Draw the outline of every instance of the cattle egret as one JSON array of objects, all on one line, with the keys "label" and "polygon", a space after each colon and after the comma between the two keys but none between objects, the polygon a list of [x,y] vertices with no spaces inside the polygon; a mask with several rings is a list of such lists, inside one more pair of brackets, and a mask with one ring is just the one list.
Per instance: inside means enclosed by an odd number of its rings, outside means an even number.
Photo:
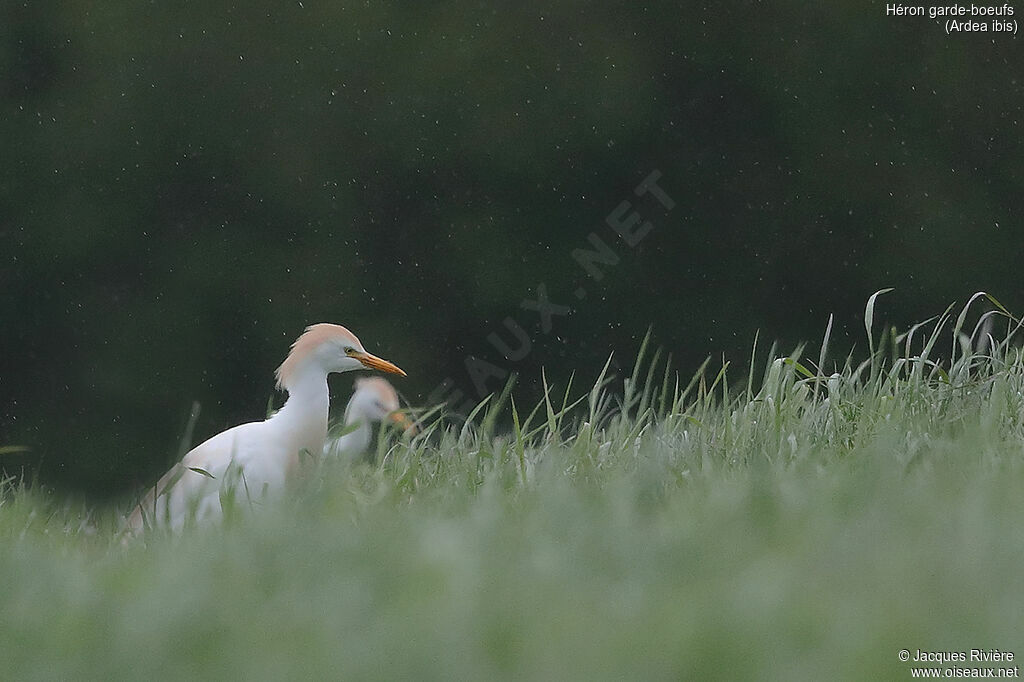
[{"label": "cattle egret", "polygon": [[349,431],[338,438],[328,441],[324,448],[325,455],[356,456],[366,452],[370,445],[372,437],[372,424],[391,421],[407,430],[415,428],[405,415],[398,411],[400,407],[398,396],[391,384],[383,378],[373,377],[356,379],[353,394],[345,410],[344,425]]},{"label": "cattle egret", "polygon": [[405,376],[405,372],[390,362],[368,353],[355,335],[342,326],[323,323],[309,326],[292,346],[289,354],[276,373],[278,387],[287,391],[288,397],[282,408],[267,420],[242,424],[215,435],[186,454],[182,460],[158,481],[129,516],[128,527],[134,533],[149,525],[165,525],[175,530],[182,528],[188,518],[198,522],[222,516],[222,497],[229,495],[243,505],[259,501],[266,493],[278,490],[299,469],[304,455],[322,452],[326,436],[329,404],[327,374],[363,369],[375,369]]}]

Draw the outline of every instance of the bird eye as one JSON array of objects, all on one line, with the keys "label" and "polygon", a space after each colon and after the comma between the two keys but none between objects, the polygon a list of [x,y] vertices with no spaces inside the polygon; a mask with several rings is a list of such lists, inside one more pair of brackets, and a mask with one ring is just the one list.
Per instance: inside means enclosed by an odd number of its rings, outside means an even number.
[{"label": "bird eye", "polygon": [[346,354],[350,355],[355,352],[354,348],[350,346],[345,346],[343,349]]}]

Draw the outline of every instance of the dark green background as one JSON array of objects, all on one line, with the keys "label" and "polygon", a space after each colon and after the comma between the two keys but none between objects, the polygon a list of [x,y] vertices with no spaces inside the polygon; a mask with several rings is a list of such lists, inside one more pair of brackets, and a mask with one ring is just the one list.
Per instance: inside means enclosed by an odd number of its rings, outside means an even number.
[{"label": "dark green background", "polygon": [[[711,354],[745,363],[755,331],[786,346],[819,340],[830,312],[836,314],[837,353],[862,343],[864,299],[878,288],[896,286],[879,314],[898,325],[920,320],[984,288],[1015,310],[1024,309],[1020,264],[1024,102],[1019,42],[1007,34],[946,35],[940,22],[887,16],[882,2],[611,3],[453,2],[339,4],[303,0],[289,3],[1,3],[0,39],[0,444],[30,445],[31,454],[6,458],[10,470],[42,461],[43,480],[101,494],[120,493],[151,479],[172,457],[192,400],[203,403],[197,438],[263,414],[277,365],[306,323],[331,320],[351,327],[369,348],[410,372],[397,386],[413,404],[425,402],[443,380],[475,398],[464,360],[470,355],[521,374],[521,401],[535,399],[541,365],[559,382],[572,370],[591,381],[610,351],[629,360],[648,325],[685,374]],[[600,283],[590,281],[571,255],[595,232],[622,258]],[[638,247],[629,249],[603,221],[625,199],[656,226]],[[505,362],[486,339],[510,316],[530,334],[534,347],[523,361]],[[544,335],[535,313],[520,307],[543,282],[552,301],[577,306]],[[670,212],[632,189],[654,169],[676,205]],[[331,380],[339,401],[347,399],[351,376]]]}]

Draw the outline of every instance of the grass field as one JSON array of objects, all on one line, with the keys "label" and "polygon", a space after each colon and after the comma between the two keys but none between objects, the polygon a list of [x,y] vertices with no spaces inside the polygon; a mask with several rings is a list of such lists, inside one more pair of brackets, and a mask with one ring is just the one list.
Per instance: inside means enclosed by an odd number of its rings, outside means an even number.
[{"label": "grass field", "polygon": [[[377,465],[327,462],[292,495],[212,527],[121,546],[115,510],[90,508],[8,481],[0,498],[0,678],[16,680],[201,679],[643,679],[911,679],[911,664],[899,661],[898,650],[960,651],[998,649],[1024,655],[1024,363],[1010,340],[977,351],[984,328],[965,325],[972,312],[951,311],[902,335],[872,329],[874,296],[866,313],[872,356],[862,364],[830,358],[827,346],[786,358],[756,347],[748,377],[713,368],[679,380],[645,347],[630,378],[601,377],[591,390],[552,386],[550,401],[527,411],[506,396],[483,405],[465,427],[441,416],[412,440],[380,440]],[[996,329],[1014,329],[1014,322],[996,310]]]}]

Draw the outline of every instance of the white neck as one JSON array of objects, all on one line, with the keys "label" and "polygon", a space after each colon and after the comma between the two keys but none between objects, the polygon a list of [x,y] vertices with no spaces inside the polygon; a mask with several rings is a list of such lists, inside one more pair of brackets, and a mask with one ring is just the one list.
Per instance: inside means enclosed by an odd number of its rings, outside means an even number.
[{"label": "white neck", "polygon": [[345,415],[345,425],[359,424],[355,430],[345,435],[342,450],[356,452],[363,452],[369,447],[372,437],[372,426],[370,417],[363,413],[358,402],[354,402],[349,405]]},{"label": "white neck", "polygon": [[358,400],[351,400],[346,407],[344,422],[347,426],[359,422],[367,423],[372,420],[365,413],[362,402]]},{"label": "white neck", "polygon": [[329,406],[329,394],[326,374],[321,368],[311,367],[296,372],[287,388],[289,394],[284,406],[271,418],[283,434],[283,445],[290,454],[294,451],[296,458],[303,449],[316,456],[322,451],[326,437]]},{"label": "white neck", "polygon": [[361,454],[366,451],[372,441],[372,421],[360,408],[359,400],[352,400],[346,407],[344,418],[344,424],[348,427],[355,425],[355,429],[329,442],[326,447],[325,454],[336,456],[349,456]]}]

